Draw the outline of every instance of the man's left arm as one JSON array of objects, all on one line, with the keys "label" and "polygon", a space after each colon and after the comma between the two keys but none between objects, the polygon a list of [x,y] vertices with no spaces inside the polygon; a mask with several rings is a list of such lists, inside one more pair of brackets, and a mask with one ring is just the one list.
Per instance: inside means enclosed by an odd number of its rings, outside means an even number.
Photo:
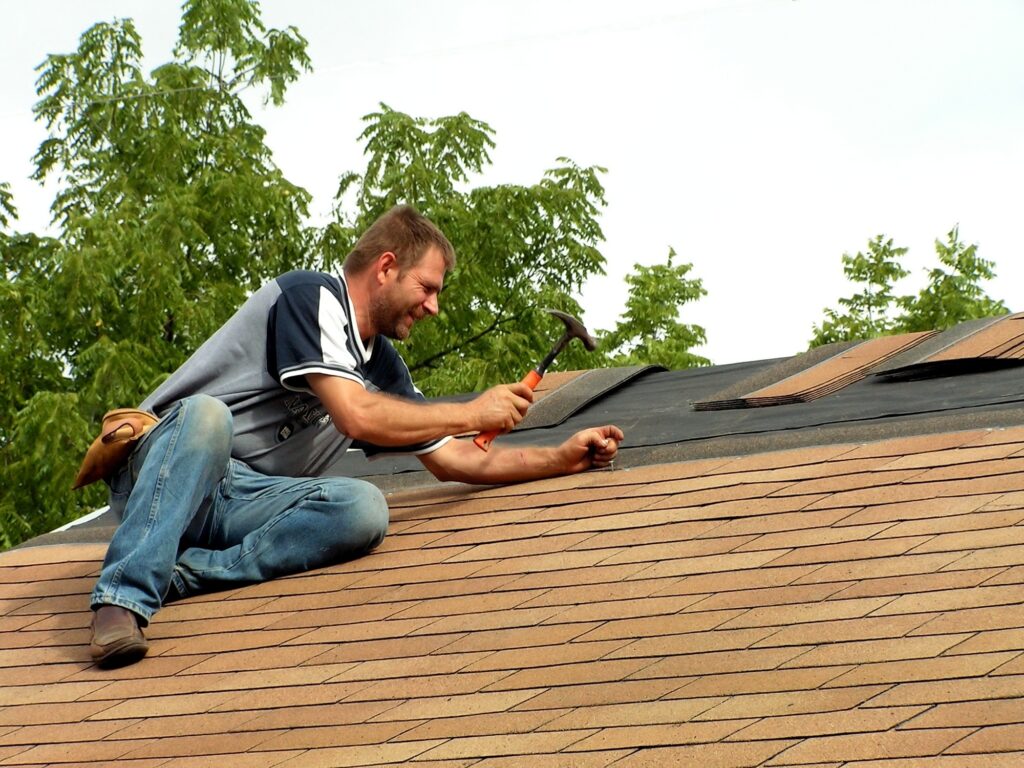
[{"label": "man's left arm", "polygon": [[557,447],[525,446],[521,447],[494,445],[485,453],[470,440],[451,440],[436,450],[417,457],[436,478],[443,481],[457,481],[474,484],[503,484],[577,473],[588,469],[608,467],[615,458],[624,435],[618,427],[610,425],[580,431]]}]

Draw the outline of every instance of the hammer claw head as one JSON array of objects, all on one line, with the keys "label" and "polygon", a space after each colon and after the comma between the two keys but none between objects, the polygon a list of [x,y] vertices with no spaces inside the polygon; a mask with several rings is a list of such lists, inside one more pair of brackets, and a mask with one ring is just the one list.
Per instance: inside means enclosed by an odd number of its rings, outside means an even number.
[{"label": "hammer claw head", "polygon": [[562,321],[566,327],[566,341],[572,337],[580,339],[584,346],[589,351],[594,351],[597,346],[597,342],[589,333],[581,321],[571,315],[561,311],[553,309],[546,309],[545,311]]}]

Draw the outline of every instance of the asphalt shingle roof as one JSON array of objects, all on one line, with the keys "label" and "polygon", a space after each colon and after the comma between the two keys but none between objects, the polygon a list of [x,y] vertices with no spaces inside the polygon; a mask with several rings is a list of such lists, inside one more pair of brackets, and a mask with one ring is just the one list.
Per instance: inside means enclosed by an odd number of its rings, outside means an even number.
[{"label": "asphalt shingle roof", "polygon": [[135,666],[107,672],[88,662],[88,595],[103,557],[103,543],[38,546],[0,554],[0,766],[290,766],[420,765],[426,768],[712,766],[803,766],[857,768],[1011,768],[1024,759],[1024,426],[976,429],[647,465],[500,488],[439,485],[391,492],[392,526],[383,546],[367,557],[314,572],[169,605],[150,624],[151,655]]}]

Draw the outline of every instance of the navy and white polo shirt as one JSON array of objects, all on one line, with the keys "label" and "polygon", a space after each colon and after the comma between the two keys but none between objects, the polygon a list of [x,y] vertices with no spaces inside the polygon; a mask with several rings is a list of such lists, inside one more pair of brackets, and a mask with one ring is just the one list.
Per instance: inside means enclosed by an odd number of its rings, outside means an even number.
[{"label": "navy and white polo shirt", "polygon": [[[180,399],[203,392],[224,401],[232,413],[234,428],[233,456],[266,475],[318,476],[347,450],[353,441],[336,430],[326,410],[306,384],[305,374],[320,373],[352,379],[368,389],[420,401],[425,399],[413,383],[407,367],[388,339],[376,335],[365,348],[358,331],[355,314],[343,277],[318,272],[292,271],[263,286],[140,406],[161,415]],[[437,441],[399,448],[384,448],[360,444],[369,456],[384,452],[427,453],[443,445],[449,437]]]}]

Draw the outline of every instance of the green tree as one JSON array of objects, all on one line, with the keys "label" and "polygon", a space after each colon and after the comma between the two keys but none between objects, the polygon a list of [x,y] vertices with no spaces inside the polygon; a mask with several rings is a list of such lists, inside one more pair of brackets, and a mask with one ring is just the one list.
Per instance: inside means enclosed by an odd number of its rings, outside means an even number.
[{"label": "green tree", "polygon": [[959,227],[954,227],[947,235],[946,242],[936,239],[935,248],[940,265],[927,271],[928,282],[917,295],[894,295],[894,283],[910,274],[897,263],[908,249],[893,247],[891,238],[885,241],[881,234],[870,242],[868,254],[859,253],[854,257],[843,254],[844,272],[850,280],[865,285],[864,291],[849,298],[839,299],[846,313],[825,309],[826,317],[821,326],[814,325],[811,347],[831,342],[864,339],[890,334],[929,330],[944,330],[966,320],[1003,314],[1009,311],[1003,302],[989,297],[980,283],[995,276],[994,263],[977,256],[977,244],[967,245],[959,240]]},{"label": "green tree", "polygon": [[[37,179],[57,177],[62,184],[51,209],[58,234],[53,238],[5,232],[0,240],[4,280],[0,289],[0,362],[6,378],[0,400],[0,545],[9,546],[27,535],[50,528],[102,502],[106,496],[99,486],[73,496],[68,491],[80,458],[102,413],[112,406],[136,403],[232,313],[248,292],[272,276],[307,259],[309,235],[302,225],[309,196],[283,178],[240,96],[247,88],[264,87],[271,102],[280,103],[287,87],[308,65],[304,39],[294,30],[265,30],[255,5],[244,0],[189,0],[185,5],[174,60],[146,75],[141,68],[142,44],[131,20],[96,24],[83,34],[76,52],[49,56],[39,68],[37,116],[50,133],[35,157]],[[5,230],[14,212],[6,189],[0,196]]]},{"label": "green tree", "polygon": [[825,309],[825,318],[820,327],[815,324],[810,346],[814,347],[833,342],[878,337],[892,332],[897,324],[891,314],[897,300],[893,293],[894,283],[910,274],[899,262],[907,252],[907,248],[894,246],[892,238],[886,240],[882,234],[869,241],[866,253],[859,251],[853,256],[844,253],[842,257],[844,275],[851,281],[864,287],[862,291],[852,296],[838,300],[843,310]]},{"label": "green tree", "polygon": [[[434,220],[451,239],[459,256],[456,270],[447,278],[439,321],[423,324],[400,348],[419,386],[429,394],[477,391],[497,382],[517,380],[543,357],[560,330],[538,310],[546,306],[581,315],[577,297],[588,277],[603,273],[605,260],[597,247],[604,238],[597,219],[605,201],[601,167],[581,167],[563,157],[533,185],[470,186],[470,182],[490,164],[489,151],[495,146],[491,127],[465,114],[429,119],[412,117],[382,104],[379,111],[366,116],[363,135],[368,160],[365,172],[344,174],[337,197],[336,220],[323,230],[319,250],[322,266],[335,269],[362,230],[395,203],[410,203]],[[672,363],[677,367],[707,362],[686,350],[704,341],[704,330],[676,322],[679,305],[704,294],[700,281],[684,278],[691,265],[672,266],[672,253],[666,265],[638,269],[627,279],[632,289],[626,316],[615,332],[602,334],[601,350],[588,354],[578,345],[569,346],[553,368],[568,369],[643,361]]]},{"label": "green tree", "polygon": [[615,329],[601,335],[601,345],[613,365],[657,364],[676,369],[711,365],[707,358],[693,354],[690,350],[707,342],[705,331],[701,326],[680,323],[678,319],[679,310],[684,304],[695,301],[707,294],[701,280],[687,277],[692,268],[691,264],[672,265],[677,252],[670,248],[666,263],[646,267],[637,263],[634,267],[635,271],[625,278],[630,290],[625,311]]},{"label": "green tree", "polygon": [[[4,547],[68,521],[106,501],[101,485],[73,495],[68,491],[79,462],[107,408],[136,404],[232,314],[252,289],[294,267],[335,269],[367,225],[396,203],[412,203],[442,226],[460,253],[458,269],[448,278],[440,319],[421,325],[401,350],[421,387],[432,394],[473,391],[497,382],[518,379],[543,356],[561,329],[539,309],[549,306],[580,315],[578,296],[586,279],[603,271],[599,214],[605,203],[600,167],[581,167],[564,158],[533,185],[471,186],[489,163],[493,129],[464,113],[435,119],[414,118],[385,106],[365,119],[366,170],[340,178],[336,220],[319,231],[306,226],[308,194],[284,179],[241,97],[244,91],[261,86],[274,104],[308,65],[303,38],[294,30],[265,30],[255,4],[244,0],[188,0],[173,60],[145,75],[141,68],[141,42],[130,19],[94,26],[85,32],[75,53],[49,56],[39,68],[37,117],[50,131],[36,155],[36,179],[57,177],[61,185],[51,210],[58,233],[51,238],[8,231],[15,212],[8,188],[0,184],[0,377],[0,546]],[[671,253],[666,266],[637,267],[625,316],[597,355],[573,344],[557,362],[562,369],[651,360],[679,366],[705,362],[686,351],[705,337],[702,328],[677,324],[678,305],[704,294],[699,280],[687,277],[691,265],[673,265]]]},{"label": "green tree", "polygon": [[8,182],[0,182],[0,227],[7,227],[12,219],[17,219],[17,212],[13,200],[13,196],[10,191],[10,186]]},{"label": "green tree", "polygon": [[981,281],[995,278],[994,263],[977,256],[977,244],[967,245],[959,240],[959,226],[948,231],[946,242],[935,239],[935,249],[940,265],[928,271],[928,284],[915,296],[900,297],[899,304],[904,311],[898,322],[904,331],[917,331],[948,328],[967,320],[1004,314],[1010,311],[1002,301],[990,298],[981,286]]}]

